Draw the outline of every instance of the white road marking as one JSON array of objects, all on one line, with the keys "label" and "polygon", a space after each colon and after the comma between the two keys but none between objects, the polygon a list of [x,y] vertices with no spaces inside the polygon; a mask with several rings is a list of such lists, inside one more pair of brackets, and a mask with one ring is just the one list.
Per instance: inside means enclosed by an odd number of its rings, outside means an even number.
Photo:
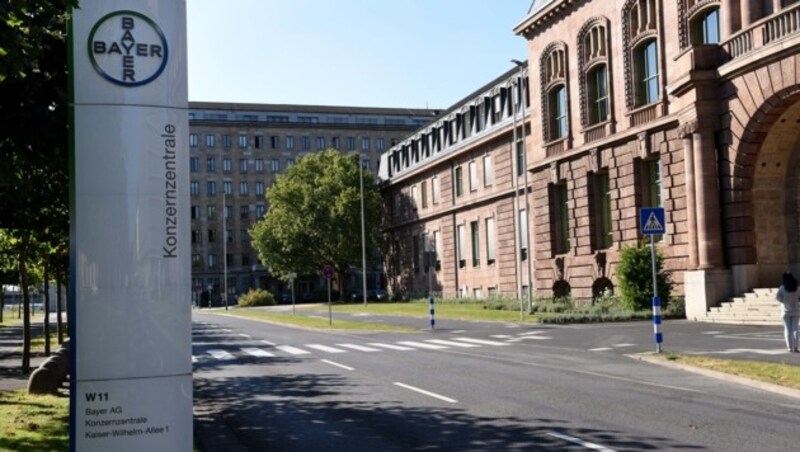
[{"label": "white road marking", "polygon": [[621,344],[613,344],[612,346],[616,348],[620,348],[629,347],[635,346],[636,344],[623,343]]},{"label": "white road marking", "polygon": [[392,350],[403,351],[408,351],[417,350],[413,348],[400,346],[392,344],[378,343],[368,343],[367,345],[383,348]]},{"label": "white road marking", "polygon": [[466,330],[455,330],[450,333],[457,334],[461,334],[466,332]]},{"label": "white road marking", "polygon": [[451,341],[433,339],[435,340],[425,340],[428,342],[441,345],[468,348],[480,347],[479,345],[475,344],[462,343]]},{"label": "white road marking", "polygon": [[235,359],[234,355],[224,350],[214,349],[210,350],[208,350],[208,353],[214,357],[215,359],[222,360],[231,360]]},{"label": "white road marking", "polygon": [[350,371],[354,371],[355,369],[351,367],[347,366],[331,361],[324,359],[323,358],[322,362]]},{"label": "white road marking", "polygon": [[346,351],[332,347],[324,345],[318,344],[307,344],[304,346],[325,352],[330,353],[345,353]]},{"label": "white road marking", "polygon": [[724,334],[724,331],[705,331],[707,332],[703,332],[700,334],[711,335],[720,334]]},{"label": "white road marking", "polygon": [[267,345],[274,346],[278,345],[274,343],[266,340],[261,340],[261,342]]},{"label": "white road marking", "polygon": [[421,394],[441,400],[450,403],[457,403],[457,400],[446,397],[441,395],[412,386],[399,382],[395,382],[394,385],[417,392]]},{"label": "white road marking", "polygon": [[251,336],[247,334],[240,333],[239,335],[238,333],[238,336],[246,338],[251,338]]},{"label": "white road marking", "polygon": [[507,339],[513,337],[509,335],[491,335],[490,337],[501,339]]},{"label": "white road marking", "polygon": [[284,352],[288,353],[292,355],[300,355],[311,354],[308,351],[294,347],[286,345],[279,345],[275,347]]},{"label": "white road marking", "polygon": [[380,351],[379,349],[363,346],[355,344],[336,344],[336,345],[354,350],[365,352],[375,352]]},{"label": "white road marking", "polygon": [[527,336],[536,335],[544,333],[544,331],[531,331],[523,333],[518,333],[518,336]]},{"label": "white road marking", "polygon": [[613,348],[609,347],[601,347],[597,348],[593,348],[588,350],[589,351],[606,351],[613,350]]},{"label": "white road marking", "polygon": [[250,347],[241,348],[242,351],[252,356],[259,357],[274,357],[275,355],[271,353],[258,348]]},{"label": "white road marking", "polygon": [[510,345],[505,343],[493,341],[478,339],[466,338],[461,337],[457,338],[453,338],[456,340],[473,343],[484,345],[501,346],[505,346]]},{"label": "white road marking", "polygon": [[585,448],[595,450],[606,452],[615,452],[615,450],[593,443],[582,440],[581,439],[566,435],[555,432],[548,432],[547,434],[554,437],[582,446]]},{"label": "white road marking", "polygon": [[232,331],[229,329],[219,329],[218,331],[227,333],[231,333]]},{"label": "white road marking", "polygon": [[505,342],[519,342],[525,340],[550,340],[553,338],[549,336],[536,336],[528,335],[530,336],[525,336],[508,340]]},{"label": "white road marking", "polygon": [[198,362],[198,360],[193,354],[192,356],[192,362],[193,364]]},{"label": "white road marking", "polygon": [[448,347],[438,345],[428,344],[420,342],[412,341],[400,341],[399,344],[411,347],[418,348],[433,350],[438,350],[447,349]]}]

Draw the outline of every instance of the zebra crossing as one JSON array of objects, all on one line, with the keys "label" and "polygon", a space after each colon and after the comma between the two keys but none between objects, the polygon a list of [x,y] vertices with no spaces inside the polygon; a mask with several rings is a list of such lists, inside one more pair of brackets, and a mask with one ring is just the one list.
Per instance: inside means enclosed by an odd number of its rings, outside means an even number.
[{"label": "zebra crossing", "polygon": [[269,358],[312,355],[319,354],[326,355],[341,354],[353,352],[368,353],[376,353],[388,351],[409,352],[424,350],[429,351],[438,351],[451,349],[466,349],[482,347],[497,347],[508,346],[508,343],[492,340],[463,337],[447,339],[430,339],[413,341],[405,340],[392,343],[386,342],[372,342],[364,344],[344,343],[338,343],[329,345],[316,343],[297,345],[276,344],[268,341],[261,341],[258,346],[251,345],[204,349],[207,343],[201,343],[193,344],[202,352],[192,356],[192,363],[198,363],[209,360],[222,361],[233,361],[239,357],[258,358]]}]

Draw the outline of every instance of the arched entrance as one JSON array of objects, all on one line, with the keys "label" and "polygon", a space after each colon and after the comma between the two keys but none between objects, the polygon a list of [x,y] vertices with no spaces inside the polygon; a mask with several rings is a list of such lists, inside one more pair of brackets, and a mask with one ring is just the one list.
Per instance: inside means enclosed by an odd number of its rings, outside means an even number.
[{"label": "arched entrance", "polygon": [[752,194],[754,240],[757,269],[757,285],[763,287],[776,287],[780,282],[780,274],[788,268],[797,274],[800,269],[800,217],[797,213],[800,209],[800,101],[796,97],[791,101],[785,101],[783,105],[775,109],[759,149],[753,173]]}]

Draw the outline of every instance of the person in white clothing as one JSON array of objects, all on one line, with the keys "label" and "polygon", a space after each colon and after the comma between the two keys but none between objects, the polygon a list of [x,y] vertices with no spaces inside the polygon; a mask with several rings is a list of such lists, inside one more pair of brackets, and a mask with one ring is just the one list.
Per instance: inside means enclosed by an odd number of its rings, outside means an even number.
[{"label": "person in white clothing", "polygon": [[787,271],[782,276],[782,284],[777,292],[776,299],[781,303],[782,309],[782,316],[784,323],[784,333],[787,349],[791,352],[798,353],[798,344],[800,332],[798,330],[798,325],[800,322],[800,301],[797,300],[800,295],[798,291],[798,282],[791,273]]}]

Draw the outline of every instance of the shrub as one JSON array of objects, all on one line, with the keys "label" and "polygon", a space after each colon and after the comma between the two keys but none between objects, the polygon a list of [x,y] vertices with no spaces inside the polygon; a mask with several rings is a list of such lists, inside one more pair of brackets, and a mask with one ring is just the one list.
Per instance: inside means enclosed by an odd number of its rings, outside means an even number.
[{"label": "shrub", "polygon": [[[627,246],[622,249],[620,255],[620,261],[617,267],[616,273],[619,283],[621,305],[631,311],[644,310],[652,306],[653,289],[652,284],[652,265],[650,248],[639,242],[638,246]],[[657,249],[656,254],[656,269],[659,297],[662,301],[662,310],[667,307],[672,287],[669,277],[663,270],[663,256]]]},{"label": "shrub", "polygon": [[262,289],[253,289],[238,298],[238,305],[243,307],[266,306],[271,306],[276,304],[274,297],[270,292]]}]

